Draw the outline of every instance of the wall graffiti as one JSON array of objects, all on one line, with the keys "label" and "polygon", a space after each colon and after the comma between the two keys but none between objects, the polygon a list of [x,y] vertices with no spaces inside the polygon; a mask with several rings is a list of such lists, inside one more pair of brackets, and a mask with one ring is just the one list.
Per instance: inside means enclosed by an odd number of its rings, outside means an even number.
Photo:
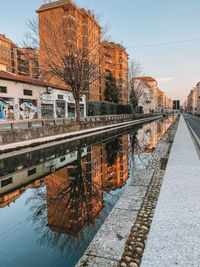
[{"label": "wall graffiti", "polygon": [[14,118],[13,103],[13,101],[11,100],[0,100],[0,119],[6,120],[10,120],[8,119],[13,120]]},{"label": "wall graffiti", "polygon": [[37,102],[35,101],[28,101],[20,100],[19,105],[20,120],[21,119],[37,119]]}]

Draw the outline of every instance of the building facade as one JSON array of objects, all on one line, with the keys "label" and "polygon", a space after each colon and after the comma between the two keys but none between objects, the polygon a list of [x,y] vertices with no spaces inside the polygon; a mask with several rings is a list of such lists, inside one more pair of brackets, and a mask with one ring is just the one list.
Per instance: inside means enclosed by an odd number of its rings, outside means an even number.
[{"label": "building facade", "polygon": [[197,86],[197,114],[200,114],[200,83],[197,83],[196,88]]},{"label": "building facade", "polygon": [[106,84],[106,78],[111,75],[111,77],[115,80],[117,89],[118,89],[118,103],[121,104],[128,104],[128,55],[124,47],[121,45],[113,42],[103,41],[101,44],[101,59],[102,57],[101,66],[101,70],[102,78],[101,83],[102,101],[106,100],[105,92]]},{"label": "building facade", "polygon": [[9,72],[26,76],[33,78],[39,78],[39,51],[35,49],[31,48],[21,48],[16,45],[9,39],[3,34],[0,33],[0,70],[8,71]]},{"label": "building facade", "polygon": [[[57,86],[50,84],[45,83],[42,81],[37,79],[33,79],[20,75],[13,75],[6,72],[0,71],[0,120],[27,120],[47,118],[58,118],[75,117],[75,102],[71,91],[69,87]],[[80,102],[81,110],[81,115],[86,117],[86,98],[87,97],[83,96]]]},{"label": "building facade", "polygon": [[[88,99],[93,100],[100,100],[99,84],[100,70],[99,64],[100,56],[100,33],[101,29],[94,16],[91,12],[82,8],[78,8],[71,0],[61,0],[58,1],[42,5],[37,11],[39,19],[40,45],[40,65],[41,69],[48,69],[50,64],[54,65],[58,63],[59,69],[61,66],[58,60],[63,61],[63,54],[67,57],[74,56],[76,61],[77,60],[83,64],[85,73],[83,73],[87,79],[84,89]],[[46,74],[45,79],[58,84],[60,77],[53,76]],[[90,77],[93,71],[94,73],[92,78]],[[48,63],[50,59],[52,63]]]},{"label": "building facade", "polygon": [[157,82],[154,78],[150,77],[137,77],[132,79],[133,83],[134,89],[137,92],[139,101],[138,100],[138,105],[143,107],[144,114],[145,113],[156,112],[171,111],[173,108],[173,102],[171,99],[167,98],[166,94],[158,88],[158,86]]}]

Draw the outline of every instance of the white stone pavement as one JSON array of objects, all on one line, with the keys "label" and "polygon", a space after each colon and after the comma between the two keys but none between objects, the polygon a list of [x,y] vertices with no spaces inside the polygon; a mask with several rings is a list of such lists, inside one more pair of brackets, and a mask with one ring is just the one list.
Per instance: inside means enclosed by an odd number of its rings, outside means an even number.
[{"label": "white stone pavement", "polygon": [[191,137],[188,129],[182,115],[181,116],[180,121],[170,155],[163,183],[157,205],[150,231],[148,236],[147,243],[142,260],[141,267],[169,267],[177,266],[186,267],[200,267],[200,162]]}]

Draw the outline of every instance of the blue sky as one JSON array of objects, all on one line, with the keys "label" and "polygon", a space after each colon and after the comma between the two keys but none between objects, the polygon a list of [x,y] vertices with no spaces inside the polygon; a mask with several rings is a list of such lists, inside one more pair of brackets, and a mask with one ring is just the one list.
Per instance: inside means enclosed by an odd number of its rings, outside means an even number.
[{"label": "blue sky", "polygon": [[[110,30],[111,40],[121,43],[126,47],[131,47],[157,43],[183,40],[200,39],[200,18],[199,14],[200,8],[200,0],[110,0],[75,0],[82,7],[94,10],[97,13],[102,15],[102,24],[110,23]],[[179,43],[178,44],[147,47],[127,48],[130,58],[133,58],[140,62],[146,75],[151,76],[158,80],[158,87],[162,90],[171,98],[185,100],[190,89],[196,85],[200,80],[200,70],[199,66],[200,58],[200,41],[195,42]],[[0,32],[5,33],[8,38],[19,44],[23,39],[23,35],[26,29],[25,24],[26,20],[35,16],[35,11],[43,2],[43,0],[6,0],[1,2],[0,23]]]}]

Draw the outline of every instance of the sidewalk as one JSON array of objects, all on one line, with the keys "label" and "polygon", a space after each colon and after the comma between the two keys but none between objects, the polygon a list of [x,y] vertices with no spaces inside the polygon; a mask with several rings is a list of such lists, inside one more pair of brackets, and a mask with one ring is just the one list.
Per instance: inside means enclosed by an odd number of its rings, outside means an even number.
[{"label": "sidewalk", "polygon": [[142,260],[141,267],[171,267],[175,266],[188,267],[200,267],[200,162],[187,126],[182,116],[181,116],[178,128],[170,155],[163,183],[157,205],[150,231],[148,236],[147,243]]}]

